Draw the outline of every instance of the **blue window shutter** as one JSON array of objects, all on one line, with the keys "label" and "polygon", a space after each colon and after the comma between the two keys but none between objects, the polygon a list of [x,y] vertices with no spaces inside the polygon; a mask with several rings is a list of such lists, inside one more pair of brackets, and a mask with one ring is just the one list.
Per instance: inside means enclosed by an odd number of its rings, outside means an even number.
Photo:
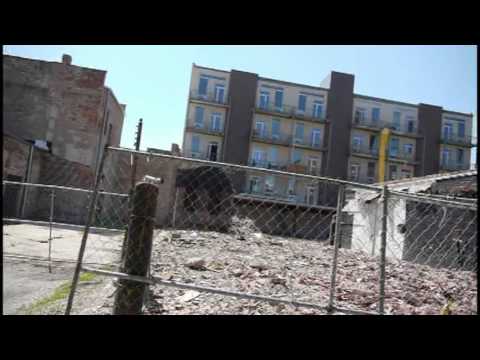
[{"label": "blue window shutter", "polygon": [[301,94],[300,96],[299,94],[299,101],[298,106],[299,110],[305,111],[306,107],[306,98],[307,100],[306,96]]},{"label": "blue window shutter", "polygon": [[283,99],[283,91],[276,91],[275,94],[275,106],[278,107],[282,107]]},{"label": "blue window shutter", "polygon": [[272,135],[279,135],[280,133],[280,121],[276,119],[273,119],[272,122]]},{"label": "blue window shutter", "polygon": [[465,124],[462,122],[461,121],[458,125],[458,136],[460,137],[464,137],[465,135]]},{"label": "blue window shutter", "polygon": [[203,78],[201,77],[199,81],[199,87],[198,91],[200,95],[206,95],[207,92],[208,80],[207,78]]},{"label": "blue window shutter", "polygon": [[200,146],[200,140],[199,136],[192,136],[192,152],[199,152]]},{"label": "blue window shutter", "polygon": [[197,106],[195,109],[195,123],[200,125],[203,126],[204,110],[204,108],[202,107]]}]

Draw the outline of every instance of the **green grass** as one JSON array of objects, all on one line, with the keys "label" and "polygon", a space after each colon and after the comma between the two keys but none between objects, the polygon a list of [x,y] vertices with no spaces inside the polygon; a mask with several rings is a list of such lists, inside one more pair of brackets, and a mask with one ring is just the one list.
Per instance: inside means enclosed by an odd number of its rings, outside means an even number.
[{"label": "green grass", "polygon": [[[32,304],[24,308],[20,309],[19,313],[23,313],[28,315],[32,315],[53,304],[61,300],[66,299],[70,292],[71,286],[71,281],[69,281],[64,283],[58,287],[49,295],[36,301]],[[79,277],[79,283],[88,281],[92,281],[96,276],[96,274],[89,272],[82,272]]]}]

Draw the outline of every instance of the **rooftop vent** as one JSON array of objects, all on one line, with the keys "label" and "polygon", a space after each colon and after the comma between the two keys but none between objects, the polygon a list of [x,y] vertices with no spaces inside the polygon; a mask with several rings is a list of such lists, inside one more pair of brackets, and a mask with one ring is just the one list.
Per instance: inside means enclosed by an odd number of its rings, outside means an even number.
[{"label": "rooftop vent", "polygon": [[63,54],[62,57],[62,63],[67,65],[71,65],[72,61],[72,57],[71,56],[67,54]]}]

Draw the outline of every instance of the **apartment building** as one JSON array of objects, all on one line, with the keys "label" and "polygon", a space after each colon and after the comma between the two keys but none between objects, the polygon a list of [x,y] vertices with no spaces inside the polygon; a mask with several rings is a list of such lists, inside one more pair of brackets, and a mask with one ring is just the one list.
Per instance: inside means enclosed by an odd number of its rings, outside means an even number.
[{"label": "apartment building", "polygon": [[[382,129],[389,129],[385,180],[391,180],[470,168],[470,149],[477,142],[472,136],[472,114],[468,114],[445,110],[441,107],[425,104],[412,104],[361,95],[354,93],[354,75],[336,72],[332,72],[318,87],[261,77],[257,74],[234,70],[226,71],[198,66],[193,63],[183,143],[184,156],[288,171],[298,173],[326,176],[366,183],[379,182],[379,146]],[[245,192],[312,204],[321,202],[321,190],[317,184],[302,180],[259,175],[250,177],[245,186]]]}]

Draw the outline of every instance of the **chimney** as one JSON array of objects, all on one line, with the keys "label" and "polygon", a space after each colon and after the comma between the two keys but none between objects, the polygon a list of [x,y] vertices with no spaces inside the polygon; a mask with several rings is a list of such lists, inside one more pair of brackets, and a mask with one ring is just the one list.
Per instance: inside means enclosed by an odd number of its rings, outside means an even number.
[{"label": "chimney", "polygon": [[67,65],[71,65],[72,61],[72,57],[71,56],[67,54],[63,54],[62,57],[62,63]]},{"label": "chimney", "polygon": [[171,149],[172,155],[179,155],[180,153],[180,149],[178,144],[172,143],[171,145]]}]

